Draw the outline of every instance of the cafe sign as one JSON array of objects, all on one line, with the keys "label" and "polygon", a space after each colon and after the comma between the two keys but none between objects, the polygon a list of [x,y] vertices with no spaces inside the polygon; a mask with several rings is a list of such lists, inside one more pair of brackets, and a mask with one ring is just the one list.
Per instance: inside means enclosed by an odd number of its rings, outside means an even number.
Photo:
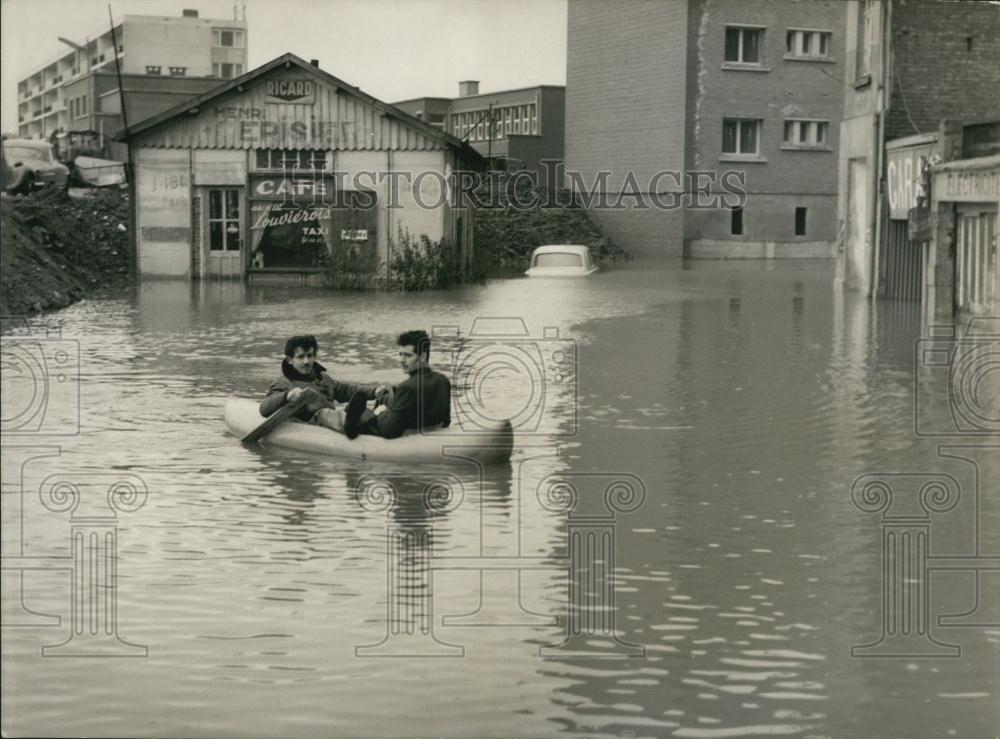
[{"label": "cafe sign", "polygon": [[321,202],[325,203],[334,202],[336,191],[336,179],[331,177],[311,177],[253,176],[251,180],[251,188],[250,195],[251,199],[270,200],[299,203]]},{"label": "cafe sign", "polygon": [[265,102],[271,104],[313,104],[315,100],[316,85],[315,80],[299,78],[292,78],[288,79],[270,79],[265,81]]}]

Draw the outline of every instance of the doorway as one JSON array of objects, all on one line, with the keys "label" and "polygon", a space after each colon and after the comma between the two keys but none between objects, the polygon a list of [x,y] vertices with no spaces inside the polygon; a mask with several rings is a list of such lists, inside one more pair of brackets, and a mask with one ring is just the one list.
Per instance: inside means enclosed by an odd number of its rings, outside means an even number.
[{"label": "doorway", "polygon": [[242,197],[241,188],[207,188],[208,212],[205,221],[205,241],[208,245],[208,274],[213,277],[238,277],[243,275],[243,251],[244,235]]}]

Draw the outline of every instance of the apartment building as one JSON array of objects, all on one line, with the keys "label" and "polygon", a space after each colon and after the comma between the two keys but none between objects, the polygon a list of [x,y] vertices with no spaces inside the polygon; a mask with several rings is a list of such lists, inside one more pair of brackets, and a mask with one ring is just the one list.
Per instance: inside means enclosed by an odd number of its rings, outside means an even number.
[{"label": "apartment building", "polygon": [[419,98],[397,102],[394,106],[469,143],[483,157],[508,170],[527,170],[536,173],[543,184],[545,176],[554,163],[563,161],[565,141],[565,87],[546,85],[484,93],[479,92],[479,81],[467,80],[459,82],[459,96],[455,98]]},{"label": "apartment building", "polygon": [[247,67],[247,25],[245,20],[200,18],[197,10],[187,9],[178,17],[125,15],[116,20],[111,28],[96,32],[83,39],[59,39],[65,50],[22,78],[18,84],[18,135],[23,138],[47,138],[58,132],[92,130],[109,138],[122,128],[122,114],[115,60],[120,66],[129,122],[134,122],[171,107],[186,98],[206,91],[221,81],[242,75]]},{"label": "apartment building", "polygon": [[568,187],[598,192],[590,212],[612,237],[639,255],[717,258],[834,257],[836,244],[837,146],[842,111],[845,13],[843,3],[826,0],[641,0],[617,5],[591,0],[569,0],[566,121],[566,166]]}]

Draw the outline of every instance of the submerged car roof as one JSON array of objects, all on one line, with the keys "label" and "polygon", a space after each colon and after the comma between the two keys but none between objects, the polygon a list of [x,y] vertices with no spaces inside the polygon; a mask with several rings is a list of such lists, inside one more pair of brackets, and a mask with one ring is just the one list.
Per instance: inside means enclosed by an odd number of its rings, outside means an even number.
[{"label": "submerged car roof", "polygon": [[567,252],[582,254],[589,253],[589,247],[584,245],[566,244],[551,244],[537,247],[533,253],[536,254]]}]

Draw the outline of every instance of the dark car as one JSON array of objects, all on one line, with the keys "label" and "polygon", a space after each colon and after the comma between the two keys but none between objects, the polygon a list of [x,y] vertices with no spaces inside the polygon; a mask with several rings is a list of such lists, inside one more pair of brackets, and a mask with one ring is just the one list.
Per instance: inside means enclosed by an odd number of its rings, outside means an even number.
[{"label": "dark car", "polygon": [[22,139],[5,139],[3,143],[3,157],[7,170],[4,174],[4,186],[7,192],[26,194],[35,189],[50,186],[67,189],[69,179],[69,169],[54,158],[52,145],[45,141]]}]

